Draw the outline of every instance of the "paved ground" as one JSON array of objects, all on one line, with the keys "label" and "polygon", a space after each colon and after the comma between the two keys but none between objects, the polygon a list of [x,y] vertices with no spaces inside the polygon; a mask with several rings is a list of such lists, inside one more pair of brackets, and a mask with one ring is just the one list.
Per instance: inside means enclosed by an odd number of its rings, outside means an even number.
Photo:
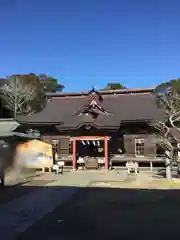
[{"label": "paved ground", "polygon": [[[114,171],[110,172],[102,171],[86,171],[84,172],[71,172],[61,176],[53,176],[47,174],[41,177],[41,181],[50,181],[45,187],[35,186],[35,182],[30,185],[37,188],[21,197],[1,206],[0,207],[0,239],[3,240],[15,239],[20,240],[36,239],[43,238],[43,240],[50,239],[62,239],[68,240],[73,238],[78,239],[89,239],[93,238],[98,239],[114,239],[121,238],[125,239],[130,237],[144,239],[178,238],[180,233],[179,227],[180,217],[179,208],[180,198],[180,194],[179,190],[153,190],[137,189],[142,182],[145,189],[152,181],[152,174],[148,173],[141,173],[138,177],[134,176],[127,176],[126,171]],[[127,189],[130,187],[134,187],[134,189]]]},{"label": "paved ground", "polygon": [[[38,188],[42,187],[49,183],[56,181],[60,178],[61,178],[61,175],[57,176],[55,174],[49,173],[42,174],[41,172],[36,172],[32,171],[24,174],[21,174],[21,176],[17,177],[17,174],[13,172],[7,174],[5,181],[5,187],[1,189],[0,190],[0,204],[8,203],[8,202],[13,200],[26,194],[29,194],[34,191]],[[64,175],[66,175],[69,171],[70,170],[65,170]]]},{"label": "paved ground", "polygon": [[94,188],[93,185],[91,187],[82,189],[78,194],[74,196],[66,203],[45,217],[35,225],[28,229],[25,233],[20,236],[17,240],[21,240],[39,239],[40,237],[44,240],[55,239],[69,240],[76,239],[129,239],[133,238],[144,239],[167,239],[171,238],[178,239],[180,232],[179,226],[180,220],[179,206],[180,198],[180,192],[154,191],[129,189],[111,188]]},{"label": "paved ground", "polygon": [[[130,185],[136,181],[138,183],[143,180],[150,181],[152,180],[150,176],[142,173],[140,177],[131,176],[129,177],[122,173],[102,173],[98,175],[95,174],[92,183],[87,187],[83,187],[77,194],[72,196],[69,201],[68,201],[56,209],[30,228],[17,238],[17,240],[39,239],[40,235],[44,240],[49,239],[61,239],[69,240],[74,239],[106,239],[131,238],[148,239],[166,239],[170,237],[179,237],[180,232],[179,228],[180,214],[178,210],[180,199],[180,192],[176,191],[172,192],[163,190],[122,189],[119,187],[117,188],[113,187],[121,182],[119,181],[125,182]],[[78,174],[82,175],[85,173],[80,173]]]},{"label": "paved ground", "polygon": [[[29,194],[23,194],[7,202],[4,201],[0,206],[0,240],[10,240],[14,239],[17,234],[24,231],[33,224],[40,220],[43,217],[50,212],[51,212],[58,206],[64,202],[70,197],[77,192],[78,188],[76,187],[82,187],[88,184],[88,182],[94,177],[89,174],[79,174],[75,172],[67,173],[63,175],[56,176],[48,173],[40,177],[35,178],[31,183],[19,186],[25,191]],[[48,183],[43,185],[42,182],[47,181]],[[41,185],[36,182],[41,182]],[[16,188],[15,186],[14,192]]]}]

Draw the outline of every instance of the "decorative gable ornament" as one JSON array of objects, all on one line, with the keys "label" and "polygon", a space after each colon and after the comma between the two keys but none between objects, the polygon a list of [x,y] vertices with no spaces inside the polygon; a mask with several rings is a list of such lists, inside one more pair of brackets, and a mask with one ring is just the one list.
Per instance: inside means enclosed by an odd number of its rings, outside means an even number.
[{"label": "decorative gable ornament", "polygon": [[77,115],[90,115],[95,119],[97,118],[99,114],[108,115],[108,112],[104,109],[102,105],[103,103],[103,99],[101,95],[96,91],[93,88],[89,93],[88,98],[88,102],[87,104],[83,106],[83,108],[79,110],[76,114]]},{"label": "decorative gable ornament", "polygon": [[91,106],[95,107],[97,104],[97,103],[94,98],[90,103]]},{"label": "decorative gable ornament", "polygon": [[84,126],[85,130],[89,130],[93,127],[89,124],[87,124]]},{"label": "decorative gable ornament", "polygon": [[95,102],[99,104],[103,101],[103,99],[99,92],[97,91],[93,88],[92,89],[89,93],[88,96],[90,100],[90,102],[93,100],[97,101]]}]

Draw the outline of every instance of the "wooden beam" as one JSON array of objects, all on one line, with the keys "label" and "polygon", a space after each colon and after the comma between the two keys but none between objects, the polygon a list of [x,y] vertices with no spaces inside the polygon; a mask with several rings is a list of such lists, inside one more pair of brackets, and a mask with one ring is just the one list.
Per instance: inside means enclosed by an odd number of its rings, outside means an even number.
[{"label": "wooden beam", "polygon": [[77,140],[75,141],[80,140],[78,141],[85,140],[105,140],[105,139],[109,140],[110,138],[111,137],[103,136],[75,136],[77,137],[73,137],[72,136],[71,141]]},{"label": "wooden beam", "polygon": [[76,141],[74,138],[73,142],[72,146],[73,144],[72,148],[73,146],[72,160],[72,166],[75,171],[76,169]]},{"label": "wooden beam", "polygon": [[109,170],[108,169],[108,156],[109,158],[108,149],[108,137],[105,137],[104,142],[104,150],[105,164],[105,169]]}]

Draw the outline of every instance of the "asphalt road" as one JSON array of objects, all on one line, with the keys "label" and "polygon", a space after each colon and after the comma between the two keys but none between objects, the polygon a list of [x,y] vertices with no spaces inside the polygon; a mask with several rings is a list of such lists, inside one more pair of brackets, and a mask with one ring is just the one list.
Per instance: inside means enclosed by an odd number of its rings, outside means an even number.
[{"label": "asphalt road", "polygon": [[25,232],[17,237],[17,240],[37,240],[41,239],[46,240],[57,240],[88,239],[129,239],[134,238],[143,239],[167,239],[171,238],[178,239],[180,234],[180,213],[179,209],[180,203],[180,192],[175,190],[174,191],[156,190],[142,190],[106,188],[99,188],[89,187],[81,190],[68,201],[48,215]]}]

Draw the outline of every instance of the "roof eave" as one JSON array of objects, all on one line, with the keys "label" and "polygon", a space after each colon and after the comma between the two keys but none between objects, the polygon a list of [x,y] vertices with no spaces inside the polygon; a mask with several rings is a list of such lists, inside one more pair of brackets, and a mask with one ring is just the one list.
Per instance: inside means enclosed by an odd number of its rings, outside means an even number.
[{"label": "roof eave", "polygon": [[33,121],[35,122],[21,121],[17,121],[21,124],[32,125],[58,125],[56,124],[60,125],[64,123],[62,122],[46,122],[40,121],[42,122],[37,122]]},{"label": "roof eave", "polygon": [[94,127],[101,130],[106,129],[110,129],[114,130],[113,129],[115,130],[120,128],[121,123],[120,123],[117,125],[106,125],[104,126],[92,123],[81,123],[83,124],[79,124],[72,126],[62,125],[58,125],[55,127],[59,130],[73,130],[78,129],[84,126],[89,125],[92,127]]},{"label": "roof eave", "polygon": [[135,123],[133,122],[137,123],[141,123],[144,122],[149,123],[153,121],[153,119],[133,119],[131,120],[122,120],[122,123]]}]

